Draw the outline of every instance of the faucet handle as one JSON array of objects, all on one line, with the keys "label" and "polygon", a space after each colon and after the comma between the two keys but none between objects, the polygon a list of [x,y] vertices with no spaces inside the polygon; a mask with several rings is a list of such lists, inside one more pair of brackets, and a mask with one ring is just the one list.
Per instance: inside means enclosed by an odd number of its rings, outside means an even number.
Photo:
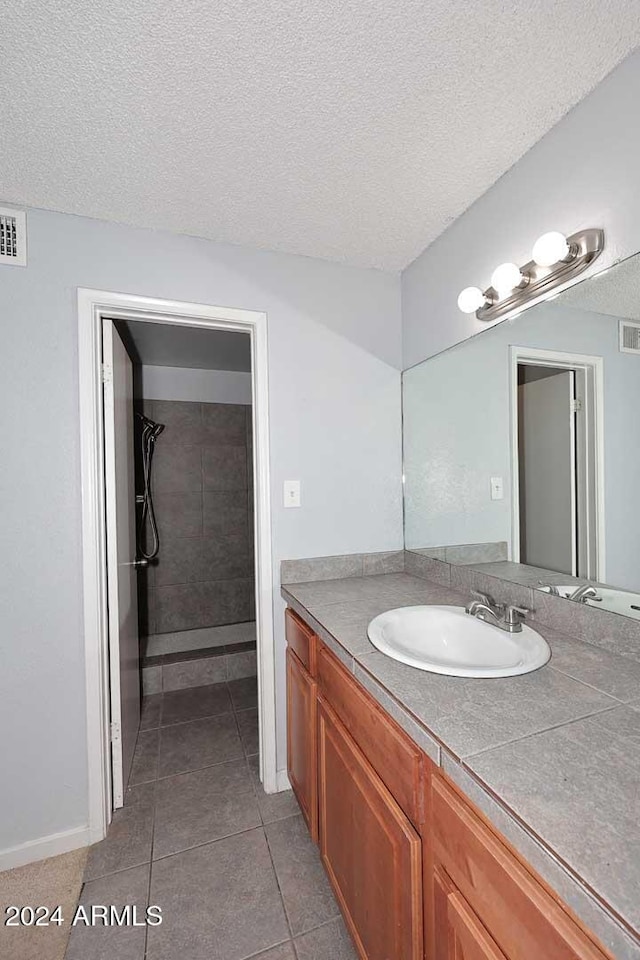
[{"label": "faucet handle", "polygon": [[520,625],[527,615],[531,612],[530,609],[514,605],[507,605],[505,609],[505,621],[508,625],[513,626]]},{"label": "faucet handle", "polygon": [[471,596],[488,606],[495,607],[496,603],[491,595],[482,593],[482,592],[473,589],[469,592],[471,592]]},{"label": "faucet handle", "polygon": [[505,608],[504,604],[497,602],[491,594],[486,594],[475,590],[471,590],[471,595],[476,598],[476,600],[493,610],[496,614],[501,615]]}]

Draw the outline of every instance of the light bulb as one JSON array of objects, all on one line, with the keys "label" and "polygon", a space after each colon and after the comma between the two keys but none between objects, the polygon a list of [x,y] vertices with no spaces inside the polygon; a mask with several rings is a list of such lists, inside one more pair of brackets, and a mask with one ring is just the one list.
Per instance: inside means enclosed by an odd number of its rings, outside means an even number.
[{"label": "light bulb", "polygon": [[570,251],[569,245],[564,235],[557,231],[552,231],[540,236],[534,245],[532,255],[535,262],[541,266],[549,267],[565,259],[568,255]]},{"label": "light bulb", "polygon": [[494,270],[491,279],[491,284],[500,297],[504,297],[522,284],[523,276],[515,263],[503,263]]},{"label": "light bulb", "polygon": [[474,286],[463,289],[459,295],[457,303],[460,310],[465,313],[474,313],[485,304],[486,299],[481,289]]}]

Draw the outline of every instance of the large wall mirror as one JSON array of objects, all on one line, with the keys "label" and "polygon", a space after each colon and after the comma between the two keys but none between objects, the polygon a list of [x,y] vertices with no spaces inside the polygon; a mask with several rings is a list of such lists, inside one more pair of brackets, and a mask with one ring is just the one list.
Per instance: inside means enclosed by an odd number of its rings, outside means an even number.
[{"label": "large wall mirror", "polygon": [[[410,369],[403,373],[405,548],[454,563],[490,564],[498,575],[640,619],[640,258],[639,254],[502,323]],[[575,592],[588,581],[594,589]]]}]

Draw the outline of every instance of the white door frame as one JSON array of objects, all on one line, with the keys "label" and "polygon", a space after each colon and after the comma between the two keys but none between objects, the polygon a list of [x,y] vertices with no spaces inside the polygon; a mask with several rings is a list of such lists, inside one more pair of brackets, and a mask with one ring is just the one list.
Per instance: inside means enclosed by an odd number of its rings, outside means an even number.
[{"label": "white door frame", "polygon": [[597,568],[595,579],[604,582],[606,575],[604,496],[605,468],[604,461],[604,362],[602,357],[562,352],[516,345],[510,345],[510,405],[511,427],[511,480],[512,516],[511,559],[518,563],[520,559],[520,513],[519,490],[518,423],[518,364],[529,364],[581,371],[586,375],[590,389],[586,390],[587,400],[585,411],[588,429],[594,436],[595,470],[595,488],[593,500],[597,514],[593,528],[595,532],[595,552]]},{"label": "white door frame", "polygon": [[84,627],[89,796],[89,843],[103,839],[112,814],[109,719],[109,679],[104,466],[103,442],[104,436],[101,355],[101,330],[103,317],[245,332],[251,335],[254,450],[254,500],[256,524],[256,609],[261,777],[266,793],[278,791],[276,750],[275,656],[274,652],[269,450],[267,314],[260,312],[78,288],[79,357],[79,400],[80,408]]}]

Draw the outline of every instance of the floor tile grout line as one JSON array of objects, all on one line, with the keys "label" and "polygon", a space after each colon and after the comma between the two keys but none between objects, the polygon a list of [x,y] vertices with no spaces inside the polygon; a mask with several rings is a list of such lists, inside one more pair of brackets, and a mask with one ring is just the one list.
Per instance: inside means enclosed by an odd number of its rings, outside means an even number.
[{"label": "floor tile grout line", "polygon": [[252,953],[246,957],[240,958],[240,960],[257,960],[265,954],[290,942],[293,946],[293,941],[290,939],[285,939],[260,950],[256,953]]},{"label": "floor tile grout line", "polygon": [[[153,859],[152,854],[150,860],[128,865],[119,869],[108,872],[87,880],[83,880],[83,888],[89,883],[106,879],[126,872],[134,868],[149,866],[151,871],[153,864],[187,852],[225,840],[258,830],[265,830],[266,824],[262,823],[240,830],[174,851]],[[300,814],[291,814],[277,821],[273,821],[269,823],[281,823],[285,820],[300,816]],[[332,921],[335,917],[318,925],[322,926]],[[149,883],[149,896],[150,894],[150,881]]]},{"label": "floor tile grout line", "polygon": [[[297,934],[293,933],[283,893],[281,887],[276,867],[268,837],[265,824],[264,829],[268,849],[280,895],[283,905],[288,927],[291,934],[291,941],[295,956],[298,957],[298,954],[295,942],[296,938],[300,938],[340,919],[341,914],[336,900],[336,907],[337,911],[336,915],[325,920]],[[291,819],[302,816],[301,813],[282,819]],[[335,895],[332,890],[332,895],[335,899]],[[281,823],[282,821],[276,821]]]},{"label": "floor tile grout line", "polygon": [[264,830],[264,824],[261,822],[256,825],[231,832],[222,836],[203,841],[158,857],[154,860],[150,861],[150,864],[157,863],[185,853],[229,839],[243,835],[258,830]]},{"label": "floor tile grout line", "polygon": [[151,864],[151,860],[145,860],[140,862],[129,864],[126,866],[100,875],[89,879],[83,880],[83,888],[87,885],[98,881],[102,881],[140,867],[145,867]]},{"label": "floor tile grout line", "polygon": [[223,716],[227,716],[233,713],[233,710],[226,710],[220,713],[209,714],[193,717],[187,720],[179,720],[172,723],[162,724],[156,729],[160,730],[183,725],[187,723],[197,722],[202,720],[213,719]]},{"label": "floor tile grout line", "polygon": [[[177,776],[183,776],[228,763],[234,763],[240,761],[245,760],[246,756],[243,750],[243,754],[210,764],[206,764],[202,766],[186,770],[182,770],[172,773],[159,776],[152,780],[146,780],[131,784],[132,787],[141,786],[148,783],[154,783],[170,779]],[[250,756],[255,756],[255,753]]]},{"label": "floor tile grout line", "polygon": [[[280,898],[287,927],[289,931],[292,944],[294,940],[293,932],[286,904],[271,847],[265,825],[263,825],[263,832],[268,852]],[[297,952],[294,943],[293,948],[295,956],[297,957]]]},{"label": "floor tile grout line", "polygon": [[[147,889],[147,907],[151,905],[151,887],[152,877],[153,857],[155,838],[156,815],[157,805],[157,786],[154,790],[152,809],[151,839],[150,850],[149,869]],[[146,960],[148,948],[149,927],[147,923],[145,930],[144,959]],[[157,772],[159,775],[160,753],[160,735],[158,738],[158,759]],[[155,784],[158,783],[159,777],[156,777]]]}]

